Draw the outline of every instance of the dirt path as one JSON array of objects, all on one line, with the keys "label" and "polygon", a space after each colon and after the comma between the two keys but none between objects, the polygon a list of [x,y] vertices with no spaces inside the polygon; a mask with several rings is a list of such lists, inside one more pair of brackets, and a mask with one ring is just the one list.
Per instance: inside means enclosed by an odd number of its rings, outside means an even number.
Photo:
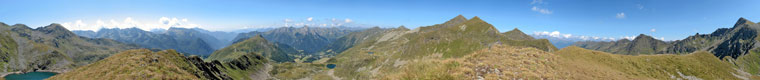
[{"label": "dirt path", "polygon": [[260,70],[255,73],[251,75],[250,76],[251,79],[256,80],[265,80],[270,78],[271,77],[269,73],[267,73],[273,69],[273,66],[269,64],[265,64],[265,68],[261,70]]},{"label": "dirt path", "polygon": [[327,73],[329,73],[327,74],[333,78],[333,80],[343,80],[341,78],[334,75],[334,69],[330,69]]}]

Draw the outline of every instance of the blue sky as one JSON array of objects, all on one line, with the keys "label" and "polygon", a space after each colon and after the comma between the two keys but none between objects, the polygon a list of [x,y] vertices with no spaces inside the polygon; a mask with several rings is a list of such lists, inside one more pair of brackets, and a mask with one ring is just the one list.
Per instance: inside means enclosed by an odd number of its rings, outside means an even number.
[{"label": "blue sky", "polygon": [[26,0],[2,0],[0,7],[0,21],[9,24],[22,23],[33,27],[47,25],[51,23],[63,23],[73,30],[90,30],[102,27],[110,28],[135,26],[140,28],[195,27],[219,31],[230,31],[238,29],[251,28],[310,25],[315,26],[333,26],[337,25],[352,26],[371,26],[394,27],[402,25],[413,28],[441,23],[460,14],[470,18],[476,15],[497,27],[502,32],[517,28],[529,34],[546,32],[550,33],[556,31],[558,35],[585,36],[592,36],[613,38],[630,37],[640,34],[650,34],[658,38],[665,38],[665,40],[674,40],[681,39],[696,33],[709,33],[718,28],[730,28],[740,16],[756,22],[760,20],[760,1],[754,0],[460,0],[424,0],[420,1],[402,0],[316,0],[236,1],[186,0],[133,0],[125,1],[115,0],[109,1],[91,0],[54,0],[50,1]]}]

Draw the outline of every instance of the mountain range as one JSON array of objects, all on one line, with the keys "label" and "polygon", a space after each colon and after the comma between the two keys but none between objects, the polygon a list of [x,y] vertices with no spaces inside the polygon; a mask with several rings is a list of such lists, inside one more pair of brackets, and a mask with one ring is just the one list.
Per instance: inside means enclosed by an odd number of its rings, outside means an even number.
[{"label": "mountain range", "polygon": [[232,43],[236,43],[247,39],[254,36],[259,35],[263,36],[267,40],[272,42],[285,44],[291,46],[297,50],[302,53],[314,53],[319,52],[325,48],[328,45],[337,40],[337,39],[357,30],[353,30],[345,28],[340,28],[332,27],[328,28],[322,27],[311,27],[305,26],[297,28],[293,27],[285,27],[277,28],[263,32],[254,31],[245,33],[240,33],[234,38]]},{"label": "mountain range", "polygon": [[700,34],[698,33],[685,39],[668,42],[658,40],[646,35],[642,34],[637,37],[632,41],[625,39],[612,42],[580,42],[573,44],[583,48],[621,54],[630,54],[634,55],[641,54],[680,54],[689,53],[697,51],[708,51],[714,53],[715,56],[721,58],[728,57],[735,58],[748,53],[751,49],[755,49],[760,44],[756,44],[758,41],[757,36],[760,26],[744,18],[740,18],[732,28],[720,28],[710,34]]},{"label": "mountain range", "polygon": [[125,43],[136,44],[140,46],[145,48],[168,49],[174,49],[181,53],[185,53],[189,55],[194,55],[207,56],[211,54],[214,50],[224,47],[229,42],[225,42],[209,35],[192,29],[180,28],[171,28],[165,31],[157,32],[152,32],[146,31],[136,28],[131,28],[119,29],[113,28],[115,29],[101,29],[97,32],[91,31],[73,31],[77,34],[85,37],[94,38],[103,38],[112,39],[121,42]]},{"label": "mountain range", "polygon": [[0,62],[0,71],[4,74],[11,72],[24,72],[41,71],[64,72],[71,69],[89,64],[102,59],[118,52],[130,49],[134,49],[139,48],[135,45],[131,45],[122,43],[108,39],[95,39],[78,36],[59,24],[52,24],[34,29],[31,28],[23,24],[17,24],[10,26],[0,22],[0,47],[0,55],[2,59]]},{"label": "mountain range", "polygon": [[[193,55],[183,55],[184,52],[178,50],[138,49],[141,45],[131,42],[99,38],[93,39],[79,36],[56,24],[36,29],[22,29],[29,27],[18,25],[0,28],[3,32],[0,36],[13,38],[0,38],[0,56],[4,62],[0,64],[18,64],[18,61],[27,62],[57,63],[43,68],[32,68],[32,70],[51,70],[66,69],[49,79],[198,79],[227,80],[231,79],[248,80],[280,79],[289,80],[301,79],[310,80],[373,79],[396,80],[418,80],[479,79],[487,80],[506,79],[621,79],[625,80],[654,79],[708,79],[731,80],[743,79],[747,80],[760,79],[760,49],[755,47],[758,25],[741,17],[733,28],[721,28],[711,34],[698,34],[683,40],[671,41],[661,41],[649,36],[642,34],[632,40],[624,39],[616,41],[587,41],[574,43],[574,45],[559,49],[548,39],[536,38],[516,28],[502,33],[492,25],[476,16],[469,19],[459,15],[443,23],[409,29],[404,26],[393,28],[382,28],[376,27],[359,30],[334,28],[290,27],[277,28],[264,32],[254,31],[240,34],[230,42],[231,44],[215,51],[206,58]],[[86,36],[92,36],[122,34],[133,34],[115,36],[121,38],[135,38],[183,41],[182,46],[206,46],[213,49],[206,41],[213,41],[200,38],[210,37],[208,32],[197,31],[192,29],[171,29],[164,31],[122,31],[114,33],[87,32],[77,33]],[[100,45],[93,51],[104,52],[91,60],[79,61],[79,56],[90,53],[73,52],[70,50],[87,49],[93,46],[67,46],[73,44]],[[29,44],[19,45],[19,41],[32,43],[32,50],[49,50],[45,53],[39,53],[25,49],[17,49]],[[28,53],[43,54],[43,58],[35,57],[31,59],[17,57]],[[57,64],[67,64],[69,59],[82,64],[60,68]],[[27,39],[26,32],[43,37]],[[177,40],[177,36],[196,39],[192,41]],[[221,43],[226,40],[211,36]],[[196,45],[191,41],[207,45]],[[176,44],[167,41],[166,44]],[[63,57],[61,52],[67,52]],[[45,44],[40,47],[36,44]]]}]

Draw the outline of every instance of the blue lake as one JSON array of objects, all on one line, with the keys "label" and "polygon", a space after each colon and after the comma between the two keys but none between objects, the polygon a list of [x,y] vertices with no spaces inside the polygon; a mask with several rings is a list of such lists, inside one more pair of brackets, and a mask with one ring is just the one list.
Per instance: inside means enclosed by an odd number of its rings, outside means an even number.
[{"label": "blue lake", "polygon": [[58,73],[48,72],[28,72],[30,73],[18,74],[10,74],[4,77],[7,80],[42,80],[48,78],[57,74]]},{"label": "blue lake", "polygon": [[330,69],[332,69],[336,67],[336,64],[327,64],[326,67]]}]

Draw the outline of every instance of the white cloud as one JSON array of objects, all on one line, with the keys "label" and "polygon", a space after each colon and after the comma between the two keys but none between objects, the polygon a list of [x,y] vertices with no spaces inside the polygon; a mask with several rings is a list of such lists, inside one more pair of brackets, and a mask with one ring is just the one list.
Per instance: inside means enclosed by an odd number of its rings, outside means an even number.
[{"label": "white cloud", "polygon": [[537,12],[544,14],[551,14],[554,13],[550,10],[546,8],[541,8],[546,5],[544,1],[542,0],[534,0],[530,3],[533,7],[532,6],[531,10]]},{"label": "white cloud", "polygon": [[101,20],[99,18],[96,22],[96,27],[100,27],[107,26],[104,24],[106,23]]},{"label": "white cloud", "polygon": [[573,35],[571,34],[563,34],[563,37],[565,38],[569,38]]},{"label": "white cloud", "polygon": [[347,18],[343,21],[345,21],[345,23],[349,23],[353,21],[352,20]]},{"label": "white cloud", "polygon": [[317,27],[341,27],[339,26],[348,27],[368,27],[367,25],[357,24],[356,24],[354,19],[346,18],[324,18],[320,19],[312,17],[305,17],[307,18],[302,18],[298,20],[294,20],[291,18],[287,18],[283,19],[283,22],[276,22],[275,24],[267,25],[260,25],[260,27],[245,27],[242,29],[247,28],[268,28],[287,27],[300,27],[304,26]]},{"label": "white cloud", "polygon": [[643,10],[644,8],[645,7],[641,4],[637,4],[636,7],[637,8],[640,10]]},{"label": "white cloud", "polygon": [[545,31],[536,31],[538,32],[533,32],[532,36],[533,35],[540,36],[545,36],[557,38],[572,39],[590,40],[599,41],[613,41],[616,39],[611,37],[607,37],[589,36],[581,36],[570,34],[565,34],[561,33],[558,31],[551,31],[553,32]]},{"label": "white cloud", "polygon": [[149,31],[153,29],[167,29],[171,27],[192,28],[200,27],[200,25],[187,22],[190,20],[186,19],[183,19],[163,17],[159,18],[158,22],[156,23],[151,23],[143,24],[143,22],[137,21],[130,17],[126,17],[125,19],[121,21],[122,22],[112,19],[111,19],[107,22],[104,21],[100,19],[95,20],[93,24],[95,25],[88,25],[88,21],[81,20],[77,20],[72,23],[73,22],[62,22],[63,26],[70,30],[89,30],[96,31],[102,28],[137,28]]},{"label": "white cloud", "polygon": [[289,19],[285,19],[282,21],[287,22],[292,22],[294,20]]},{"label": "white cloud", "polygon": [[620,12],[622,13],[617,13],[616,16],[616,18],[620,19],[624,19],[626,17],[625,14],[626,13]]},{"label": "white cloud", "polygon": [[650,32],[656,32],[656,29],[651,29]]},{"label": "white cloud", "polygon": [[543,14],[552,14],[553,12],[547,9],[536,7],[538,6],[534,6],[530,9],[533,11],[539,12]]},{"label": "white cloud", "polygon": [[625,37],[621,37],[621,39],[625,39],[632,40],[636,38],[638,36],[623,36]]}]

